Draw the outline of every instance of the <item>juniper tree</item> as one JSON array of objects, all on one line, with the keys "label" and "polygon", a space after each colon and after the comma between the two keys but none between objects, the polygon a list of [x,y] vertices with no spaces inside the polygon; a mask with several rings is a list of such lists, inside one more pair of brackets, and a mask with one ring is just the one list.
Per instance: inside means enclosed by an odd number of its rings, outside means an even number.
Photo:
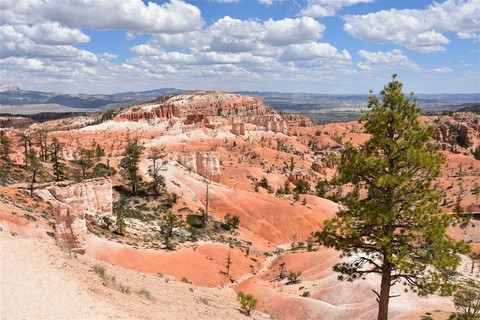
[{"label": "juniper tree", "polygon": [[[370,273],[379,274],[381,278],[380,293],[375,292],[379,303],[378,319],[387,320],[391,286],[399,282],[422,296],[434,292],[450,293],[452,287],[450,281],[460,261],[458,254],[466,252],[468,248],[463,242],[456,242],[444,233],[455,217],[443,213],[439,207],[442,191],[432,189],[432,183],[439,174],[444,158],[429,141],[434,128],[425,126],[418,120],[420,110],[412,94],[407,98],[402,92],[402,85],[393,74],[392,81],[380,92],[381,100],[371,93],[367,110],[360,119],[371,138],[362,146],[357,148],[348,143],[339,158],[339,178],[343,184],[350,183],[356,187],[347,197],[344,208],[332,219],[325,221],[323,230],[315,233],[321,244],[342,251],[341,257],[350,257],[346,261],[336,264],[333,269],[340,273],[339,279],[352,281],[361,278]],[[366,197],[360,197],[360,188],[366,188]]]}]

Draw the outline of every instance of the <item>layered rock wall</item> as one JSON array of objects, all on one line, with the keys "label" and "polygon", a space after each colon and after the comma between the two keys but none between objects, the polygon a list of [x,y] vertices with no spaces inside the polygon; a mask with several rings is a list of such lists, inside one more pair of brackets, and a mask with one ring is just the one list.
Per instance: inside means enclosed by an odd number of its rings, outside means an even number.
[{"label": "layered rock wall", "polygon": [[450,116],[446,116],[432,117],[429,122],[434,125],[435,129],[434,130],[433,138],[438,144],[440,149],[447,150],[457,153],[461,153],[468,154],[480,146],[480,114],[458,112]]},{"label": "layered rock wall", "polygon": [[78,252],[84,252],[87,238],[87,229],[85,215],[95,215],[108,216],[112,215],[112,185],[110,179],[102,178],[97,178],[83,181],[78,183],[70,182],[62,182],[47,186],[43,189],[37,190],[37,193],[53,204],[56,221],[56,237],[64,241],[69,247]]},{"label": "layered rock wall", "polygon": [[218,182],[220,181],[221,176],[220,153],[215,151],[197,152],[191,152],[185,151],[179,153],[177,157],[177,161],[183,166],[188,168],[202,176],[213,181]]}]

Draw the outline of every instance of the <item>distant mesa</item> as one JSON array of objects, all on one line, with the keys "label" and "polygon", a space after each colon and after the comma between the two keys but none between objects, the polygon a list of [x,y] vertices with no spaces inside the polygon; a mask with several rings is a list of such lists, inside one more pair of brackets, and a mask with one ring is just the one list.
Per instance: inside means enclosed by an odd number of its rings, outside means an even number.
[{"label": "distant mesa", "polygon": [[309,118],[299,115],[281,115],[271,107],[265,105],[263,98],[231,93],[212,91],[214,92],[203,92],[183,93],[169,98],[162,102],[148,103],[129,108],[121,112],[114,120],[139,122],[137,121],[163,120],[177,118],[182,119],[185,125],[190,125],[200,123],[212,126],[216,124],[226,124],[228,121],[232,126],[235,134],[244,134],[244,128],[242,124],[249,123],[264,127],[264,128],[275,132],[286,131],[289,126],[312,126],[312,122]]},{"label": "distant mesa", "polygon": [[8,84],[3,84],[5,85],[0,85],[0,92],[17,91],[21,90],[19,89],[21,88]]}]

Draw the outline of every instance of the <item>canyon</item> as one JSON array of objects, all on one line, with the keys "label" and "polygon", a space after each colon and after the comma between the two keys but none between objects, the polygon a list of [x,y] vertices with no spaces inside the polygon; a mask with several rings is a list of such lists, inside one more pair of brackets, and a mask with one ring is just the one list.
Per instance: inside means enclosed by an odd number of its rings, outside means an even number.
[{"label": "canyon", "polygon": [[[34,136],[38,131],[46,132],[50,143],[55,137],[62,145],[61,159],[64,163],[73,166],[68,180],[56,182],[48,174],[34,186],[34,197],[28,196],[28,176],[20,174],[25,162],[18,129],[11,125],[0,130],[12,140],[11,158],[18,177],[0,187],[0,222],[2,241],[8,248],[10,263],[15,248],[23,246],[40,265],[50,263],[57,268],[64,265],[61,277],[73,280],[79,291],[89,295],[81,304],[92,304],[94,310],[84,315],[101,314],[103,318],[133,318],[156,319],[159,311],[166,307],[164,318],[237,319],[246,318],[235,299],[235,292],[251,293],[259,301],[252,317],[256,319],[370,319],[375,317],[377,305],[373,291],[378,288],[379,278],[372,275],[361,281],[341,282],[331,267],[341,260],[339,252],[312,243],[311,233],[321,229],[325,220],[334,217],[341,207],[332,196],[347,186],[333,186],[320,197],[314,189],[318,182],[336,180],[336,166],[331,156],[339,155],[346,144],[361,145],[370,138],[361,123],[350,122],[315,125],[308,117],[280,113],[265,104],[261,98],[221,92],[195,92],[168,96],[118,111],[108,120],[95,115],[30,124],[25,132]],[[480,161],[472,155],[480,146],[480,118],[479,114],[458,112],[450,115],[422,117],[422,122],[434,126],[432,142],[447,158],[437,184],[444,192],[442,210],[452,213],[458,203],[471,217],[480,214],[479,191]],[[402,285],[395,285],[392,294],[401,295],[391,301],[390,319],[418,318],[428,312],[436,319],[445,319],[454,308],[451,298],[435,295],[419,298],[413,292],[404,293]],[[160,195],[145,194],[129,199],[124,176],[119,174],[126,146],[135,139],[142,148],[138,171],[145,186],[152,181],[152,151],[157,150],[158,172],[164,179],[165,186]],[[195,237],[191,228],[176,226],[172,229],[174,248],[169,248],[161,235],[169,212],[185,223],[206,211],[211,226],[209,232]],[[83,180],[78,178],[79,149],[95,150],[98,145],[103,151],[95,160],[117,173]],[[470,242],[475,253],[480,253],[479,221],[473,218],[465,225],[452,227],[448,232],[452,237]],[[119,283],[138,288],[145,286],[153,293],[154,299],[149,300],[134,292],[121,292]],[[115,283],[101,282],[92,270],[98,263],[116,278]],[[308,183],[310,191],[295,196],[284,189],[296,189],[300,183]],[[288,283],[282,272],[301,272],[299,283]],[[120,212],[124,215],[125,231],[119,233],[115,226]],[[239,217],[238,227],[227,226],[227,215]],[[470,259],[464,256],[461,273],[470,273]],[[33,238],[41,244],[37,250],[31,242]],[[480,276],[480,269],[476,267],[472,276]],[[179,299],[165,299],[169,295],[179,295]],[[60,243],[61,251],[53,242],[53,238]],[[91,302],[90,298],[100,301],[102,305]],[[148,217],[141,210],[152,212]],[[93,176],[93,166],[87,169]],[[121,306],[132,302],[132,307]],[[87,281],[83,287],[78,281]]]}]

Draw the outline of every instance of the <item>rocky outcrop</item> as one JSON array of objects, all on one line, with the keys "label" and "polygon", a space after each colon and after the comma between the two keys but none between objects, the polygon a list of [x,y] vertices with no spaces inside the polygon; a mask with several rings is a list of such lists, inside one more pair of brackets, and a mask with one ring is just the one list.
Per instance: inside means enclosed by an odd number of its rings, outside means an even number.
[{"label": "rocky outcrop", "polygon": [[146,121],[157,118],[164,119],[170,119],[174,117],[181,117],[181,113],[179,108],[171,104],[166,103],[161,105],[155,104],[147,104],[133,107],[119,114],[116,118],[118,119],[132,121],[137,122],[142,120],[146,120]]},{"label": "rocky outcrop", "polygon": [[220,153],[215,151],[197,152],[189,152],[185,151],[179,153],[177,157],[177,161],[182,165],[187,168],[188,168],[202,176],[213,181],[218,182],[220,181],[221,176]]},{"label": "rocky outcrop", "polygon": [[27,128],[31,125],[35,123],[35,121],[31,119],[22,117],[0,117],[0,128],[13,128],[20,129]]},{"label": "rocky outcrop", "polygon": [[246,131],[246,124],[244,123],[233,123],[231,132],[236,135],[245,135]]},{"label": "rocky outcrop", "polygon": [[171,97],[160,103],[146,104],[133,107],[121,112],[115,119],[118,121],[150,121],[156,119],[170,119],[174,117],[181,119],[184,125],[202,124],[210,128],[218,128],[232,122],[232,132],[238,135],[245,135],[245,124],[253,124],[264,130],[276,132],[287,132],[289,127],[296,126],[312,126],[312,122],[309,118],[299,115],[280,114],[270,107],[265,106],[263,98],[249,96],[222,92],[196,92],[181,94]]},{"label": "rocky outcrop", "polygon": [[85,247],[87,236],[87,229],[85,215],[112,216],[112,185],[110,179],[100,178],[83,181],[78,183],[69,181],[61,182],[46,186],[37,190],[36,193],[48,201],[54,206],[54,210],[56,221],[55,233],[57,238],[65,242],[72,250],[82,253],[85,251]]},{"label": "rocky outcrop", "polygon": [[288,127],[292,127],[296,126],[303,127],[309,127],[313,126],[312,120],[308,117],[296,114],[281,114],[282,118],[286,123]]},{"label": "rocky outcrop", "polygon": [[451,115],[432,117],[426,121],[435,126],[433,137],[441,150],[448,150],[457,153],[469,154],[480,146],[480,115],[472,113],[457,112]]}]

